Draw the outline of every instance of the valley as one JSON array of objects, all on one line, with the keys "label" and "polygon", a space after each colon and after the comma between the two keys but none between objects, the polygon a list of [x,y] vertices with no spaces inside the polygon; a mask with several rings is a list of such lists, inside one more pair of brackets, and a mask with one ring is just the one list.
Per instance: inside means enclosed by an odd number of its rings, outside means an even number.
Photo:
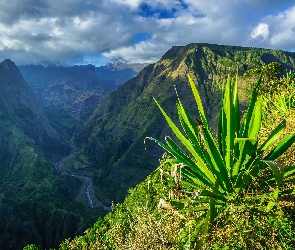
[{"label": "valley", "polygon": [[[112,90],[116,84],[100,83],[92,65],[83,70],[79,67],[66,68],[62,67],[25,66],[21,72],[11,60],[6,60],[0,64],[0,100],[1,108],[0,112],[1,120],[0,144],[1,148],[0,155],[0,230],[1,234],[0,241],[0,249],[21,249],[29,243],[34,243],[45,248],[57,247],[63,239],[83,233],[86,228],[94,223],[97,217],[103,215],[110,210],[109,206],[102,204],[95,195],[92,180],[87,174],[70,170],[67,164],[69,159],[74,158],[76,149],[73,145],[73,137],[85,119],[90,116],[92,111],[103,96]],[[115,69],[111,69],[110,76],[116,75]],[[29,77],[26,82],[23,76]]]},{"label": "valley", "polygon": [[194,99],[190,92],[187,77],[189,72],[197,85],[211,129],[216,130],[223,80],[228,74],[233,75],[238,71],[241,78],[240,85],[240,97],[242,109],[247,107],[249,84],[242,76],[245,71],[274,61],[282,64],[284,72],[295,68],[295,53],[276,50],[196,43],[184,46],[174,46],[162,56],[160,60],[154,64],[128,65],[121,59],[100,67],[89,65],[66,67],[55,65],[21,65],[17,67],[11,60],[6,60],[0,64],[0,128],[0,165],[0,233],[4,233],[0,240],[0,246],[4,249],[20,249],[31,242],[44,248],[57,248],[63,240],[81,234],[99,218],[111,210],[111,204],[122,202],[131,188],[144,180],[158,165],[164,151],[153,142],[144,142],[147,136],[163,140],[168,135],[174,138],[152,97],[157,99],[162,107],[173,117],[177,117],[177,111],[174,107],[179,95],[192,117],[200,119],[193,105]]},{"label": "valley", "polygon": [[77,178],[83,180],[84,184],[85,185],[81,185],[80,189],[80,193],[84,194],[85,195],[86,203],[92,208],[98,207],[102,207],[105,211],[109,212],[111,211],[111,207],[104,204],[100,201],[99,201],[94,197],[96,196],[94,192],[93,182],[91,178],[83,174],[76,174],[66,169],[67,164],[67,160],[68,160],[74,156],[78,152],[73,152],[59,160],[54,162],[54,166],[57,171],[61,174],[65,176],[69,176]]}]

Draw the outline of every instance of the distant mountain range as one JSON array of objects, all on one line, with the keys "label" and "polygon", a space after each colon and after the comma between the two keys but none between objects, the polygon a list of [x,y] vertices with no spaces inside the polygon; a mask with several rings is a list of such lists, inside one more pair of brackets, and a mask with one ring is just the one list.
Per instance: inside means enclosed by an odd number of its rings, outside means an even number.
[{"label": "distant mountain range", "polygon": [[18,66],[19,69],[24,78],[32,89],[39,97],[46,107],[50,109],[57,109],[67,112],[77,119],[84,119],[92,114],[97,105],[106,94],[133,77],[137,75],[140,70],[148,64],[128,64],[124,59],[114,59],[104,66],[96,67],[93,65],[86,65],[69,67],[65,67],[53,64],[45,66],[35,65],[22,65]]},{"label": "distant mountain range", "polygon": [[111,60],[107,65],[98,67],[91,65],[86,65],[67,67],[54,64],[42,65],[20,65],[18,67],[22,75],[30,87],[37,96],[43,105],[48,116],[51,122],[60,135],[65,140],[69,140],[72,136],[77,127],[78,127],[90,117],[103,98],[110,92],[128,80],[137,75],[140,70],[148,64],[129,64],[124,60],[120,58]]},{"label": "distant mountain range", "polygon": [[113,59],[108,63],[104,66],[96,68],[99,69],[106,68],[112,70],[110,71],[115,71],[132,70],[134,75],[133,76],[137,75],[144,67],[148,65],[147,63],[129,63],[125,60],[121,58],[115,58],[117,59]]}]

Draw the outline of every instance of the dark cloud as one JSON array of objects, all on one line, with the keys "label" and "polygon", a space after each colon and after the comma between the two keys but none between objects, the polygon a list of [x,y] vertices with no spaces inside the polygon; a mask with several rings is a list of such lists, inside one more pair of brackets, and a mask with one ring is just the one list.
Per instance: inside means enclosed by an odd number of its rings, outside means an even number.
[{"label": "dark cloud", "polygon": [[43,16],[46,12],[46,11],[49,7],[46,2],[47,1],[29,0],[12,0],[10,1],[0,1],[0,21],[2,24],[11,25],[21,20],[22,19],[39,18]]}]

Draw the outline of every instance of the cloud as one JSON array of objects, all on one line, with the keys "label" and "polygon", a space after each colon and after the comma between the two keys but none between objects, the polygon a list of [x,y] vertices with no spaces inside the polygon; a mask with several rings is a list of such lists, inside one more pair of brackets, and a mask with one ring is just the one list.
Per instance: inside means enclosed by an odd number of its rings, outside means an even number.
[{"label": "cloud", "polygon": [[[35,56],[36,63],[43,60],[50,61],[56,61],[61,60],[65,61],[74,59],[86,55],[94,55],[118,46],[126,44],[132,39],[132,35],[129,31],[129,26],[124,24],[124,20],[131,24],[128,19],[123,20],[123,16],[119,13],[121,9],[117,8],[106,9],[103,5],[95,7],[101,7],[99,10],[93,11],[84,6],[84,12],[70,11],[65,10],[63,4],[60,8],[54,5],[52,9],[59,9],[60,16],[45,14],[41,17],[36,18],[32,12],[30,18],[20,18],[16,21],[10,21],[9,25],[5,22],[0,23],[0,55],[9,57],[8,51],[15,51],[19,54],[27,53]],[[26,58],[19,58],[20,63],[25,63]]]},{"label": "cloud", "polygon": [[295,6],[275,16],[268,16],[264,21],[268,22],[271,28],[271,32],[270,43],[273,47],[279,47],[285,49],[291,48],[295,49],[295,42],[294,44],[295,38]]},{"label": "cloud", "polygon": [[[193,0],[188,0],[186,3],[188,7],[179,11],[177,15],[173,18],[163,19],[156,19],[152,17],[145,18],[145,22],[150,24],[145,29],[154,34],[148,42],[139,44],[120,47],[103,54],[106,56],[116,56],[116,55],[130,59],[139,57],[144,58],[143,51],[147,51],[145,56],[156,57],[157,53],[162,54],[173,45],[185,45],[192,42],[204,42],[233,45],[264,47],[278,49],[284,48],[288,50],[294,46],[294,32],[295,22],[290,18],[295,17],[293,10],[295,7],[286,8],[290,2],[286,1],[279,2],[275,1],[261,1],[260,4],[255,1],[238,1],[226,0],[219,4],[212,0],[203,1]],[[283,41],[285,37],[289,42],[288,46],[284,46],[283,43],[278,43],[279,40]],[[277,9],[286,9],[278,14]],[[274,30],[280,31],[277,35],[273,34]],[[278,15],[271,15],[268,13],[275,13]],[[286,20],[281,20],[283,15]]]},{"label": "cloud", "polygon": [[260,37],[264,38],[264,46],[271,48],[279,48],[285,50],[295,50],[295,7],[294,5],[293,7],[289,8],[284,11],[280,12],[275,15],[267,15],[262,19],[263,23],[261,23],[254,28],[251,33],[251,38],[256,39],[254,38]]},{"label": "cloud", "polygon": [[0,59],[10,58],[18,64],[37,63],[44,61],[57,62],[65,64],[71,64],[85,61],[89,62],[89,58],[102,57],[121,57],[134,62],[151,62],[160,58],[173,45],[184,45],[194,42],[204,42],[222,44],[246,46],[256,46],[290,50],[294,48],[295,12],[295,4],[291,5],[289,0],[276,1],[268,0],[242,0],[238,1],[232,0],[217,1],[213,0],[104,0],[97,1],[67,0],[62,1],[52,0],[13,0],[9,1],[0,1]]},{"label": "cloud", "polygon": [[108,52],[103,53],[103,56],[108,57],[121,57],[125,59],[125,60],[129,62],[148,63],[152,63],[159,59],[159,55],[162,55],[165,50],[167,49],[165,45],[143,41],[139,43],[131,46],[127,46],[112,50]]},{"label": "cloud", "polygon": [[269,34],[269,28],[268,24],[264,23],[260,23],[252,30],[251,34],[251,38],[253,39],[261,37],[262,38],[265,40],[268,38]]}]

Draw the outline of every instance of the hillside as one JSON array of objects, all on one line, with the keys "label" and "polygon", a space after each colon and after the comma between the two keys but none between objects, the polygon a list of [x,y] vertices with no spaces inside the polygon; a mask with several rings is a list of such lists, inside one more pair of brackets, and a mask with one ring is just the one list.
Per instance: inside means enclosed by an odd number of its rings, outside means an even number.
[{"label": "hillside", "polygon": [[[176,96],[174,88],[175,85],[179,95],[189,109],[193,101],[192,96],[188,95],[187,72],[191,73],[197,83],[212,127],[216,128],[216,120],[220,98],[220,90],[224,77],[229,73],[234,74],[238,68],[239,74],[243,73],[248,69],[259,66],[272,61],[277,61],[283,65],[284,70],[294,68],[295,64],[295,53],[273,50],[204,44],[189,44],[189,45],[172,47],[159,61],[144,68],[137,76],[116,89],[106,97],[83,127],[76,140],[80,148],[79,153],[68,162],[70,168],[86,173],[93,178],[97,197],[107,203],[122,201],[126,194],[128,189],[144,179],[158,164],[158,160],[163,152],[154,143],[148,142],[146,152],[143,141],[146,136],[162,139],[169,133],[164,119],[152,99],[153,95],[160,103],[170,114],[176,114],[174,107]],[[189,110],[193,116],[197,117],[196,110]],[[242,85],[246,84],[241,80]]]},{"label": "hillside", "polygon": [[[182,102],[195,94],[197,103],[189,102],[185,107],[189,109],[189,115],[195,118],[192,108],[199,109],[201,117],[197,125],[187,115],[181,103],[177,101],[178,115],[163,101],[160,106],[165,110],[172,121],[162,112],[178,139],[176,144],[169,138],[154,137],[164,143],[166,152],[157,168],[149,174],[145,180],[129,191],[127,196],[123,202],[112,206],[113,211],[103,218],[98,218],[97,222],[82,236],[66,240],[60,245],[60,249],[271,249],[276,250],[295,249],[294,222],[294,197],[295,191],[294,180],[295,176],[294,155],[295,142],[294,123],[295,74],[294,67],[294,54],[289,54],[284,63],[277,58],[284,58],[284,52],[244,48],[248,54],[255,52],[255,57],[249,56],[252,60],[266,52],[276,55],[275,63],[267,64],[254,64],[255,70],[250,72],[264,72],[263,78],[258,81],[260,73],[251,79],[242,77],[229,79],[223,89],[222,95],[222,104],[217,135],[211,133],[205,117],[213,112],[206,107],[205,115],[201,104],[206,102],[206,96],[202,95],[200,101],[194,82],[190,81],[192,92],[178,94]],[[239,105],[238,92],[242,91],[241,97],[245,97],[250,91],[251,99],[244,107]],[[121,166],[120,175],[111,177],[119,178],[126,173],[133,177],[129,171],[132,161],[129,165]],[[124,110],[122,103],[116,101],[116,106],[110,107],[104,106],[102,116],[107,109],[110,114],[118,107]],[[249,80],[257,82],[256,88],[245,88]],[[290,70],[280,77],[281,65]],[[179,119],[182,125],[179,131],[174,124]],[[94,135],[103,137],[103,129],[98,126],[101,130]],[[216,86],[209,91],[219,92],[220,87]],[[144,114],[147,109],[142,107],[138,112]],[[202,49],[210,47],[210,45],[202,45]],[[210,119],[214,131],[214,119]],[[136,174],[141,173],[137,165]],[[219,50],[228,48],[219,46]],[[236,52],[231,48],[232,56]],[[119,123],[123,117],[115,121]],[[148,165],[143,160],[142,165]],[[109,182],[116,180],[109,178]],[[97,124],[103,121],[96,120]],[[156,67],[151,65],[151,69]]]},{"label": "hillside", "polygon": [[136,75],[137,75],[139,70],[143,68],[146,64],[129,64],[122,59],[114,59],[104,66],[96,67],[93,65],[84,65],[68,67],[53,64],[45,65],[20,65],[18,67],[22,75],[30,87],[43,105],[50,121],[65,143],[71,139],[77,128],[91,116],[97,106],[106,95],[117,87]]},{"label": "hillside", "polygon": [[13,62],[5,59],[0,65],[0,114],[1,118],[0,125],[0,239],[0,249],[21,249],[30,242],[40,245],[44,248],[55,247],[66,237],[72,237],[82,232],[85,228],[93,223],[93,219],[102,214],[101,209],[91,209],[93,217],[89,216],[89,206],[75,200],[83,182],[76,178],[64,176],[55,169],[51,157],[57,154],[63,154],[65,149],[60,143],[59,136],[50,123],[41,105]]},{"label": "hillside", "polygon": [[96,67],[93,65],[84,65],[68,67],[56,65],[49,65],[45,66],[39,65],[22,65],[18,66],[21,73],[35,94],[37,94],[47,109],[55,109],[67,112],[77,119],[86,119],[92,114],[96,106],[107,93],[136,75],[146,64],[128,64],[122,59],[114,59],[104,66]]},{"label": "hillside", "polygon": [[[0,94],[1,114],[2,118],[6,118],[9,122],[13,123],[16,127],[21,129],[24,134],[34,139],[35,143],[45,149],[45,148],[57,146],[58,141],[58,135],[51,125],[43,110],[40,108],[40,104],[37,100],[34,94],[25,81],[18,69],[13,62],[9,60],[5,60],[0,65]],[[35,131],[31,129],[35,127]]]}]

